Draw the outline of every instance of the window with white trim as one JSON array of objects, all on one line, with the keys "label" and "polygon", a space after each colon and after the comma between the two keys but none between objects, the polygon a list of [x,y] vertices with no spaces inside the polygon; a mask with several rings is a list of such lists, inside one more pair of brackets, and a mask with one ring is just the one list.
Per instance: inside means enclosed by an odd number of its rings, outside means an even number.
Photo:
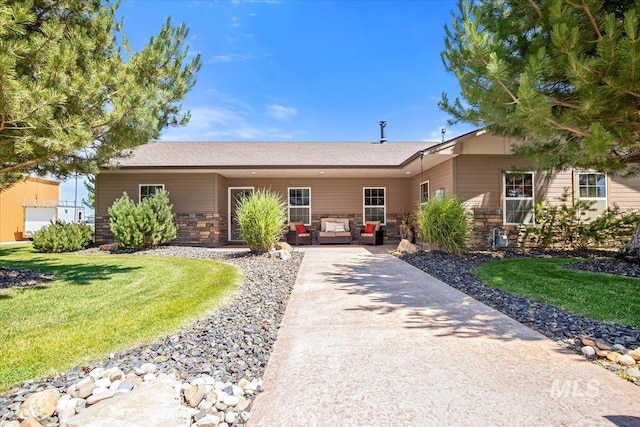
[{"label": "window with white trim", "polygon": [[578,199],[587,202],[591,202],[591,206],[590,210],[581,213],[581,219],[586,220],[592,219],[601,214],[607,209],[607,195],[606,174],[602,173],[584,172],[580,172],[577,177],[578,187]]},{"label": "window with white trim", "polygon": [[311,225],[311,201],[310,194],[311,190],[308,186],[303,188],[288,188],[288,204],[289,222],[302,222],[306,225]]},{"label": "window with white trim", "polygon": [[420,206],[421,206],[429,200],[429,181],[425,181],[425,182],[420,183]]},{"label": "window with white trim", "polygon": [[145,199],[152,196],[157,192],[165,189],[164,184],[139,184],[139,202],[141,202]]},{"label": "window with white trim", "polygon": [[535,220],[534,211],[535,207],[534,196],[534,172],[505,172],[503,178],[504,220],[504,224],[534,224]]},{"label": "window with white trim", "polygon": [[371,221],[380,221],[382,225],[386,225],[386,188],[382,187],[365,187],[363,190],[363,204],[364,210],[363,214],[364,222]]}]

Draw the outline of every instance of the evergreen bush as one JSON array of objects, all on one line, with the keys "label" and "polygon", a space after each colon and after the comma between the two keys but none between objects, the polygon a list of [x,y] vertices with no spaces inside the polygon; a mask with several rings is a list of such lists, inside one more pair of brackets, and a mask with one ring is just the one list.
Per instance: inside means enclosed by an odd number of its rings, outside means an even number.
[{"label": "evergreen bush", "polygon": [[93,240],[93,231],[90,226],[83,224],[67,223],[59,221],[42,228],[33,234],[33,246],[36,251],[40,252],[55,253],[76,251],[89,247]]},{"label": "evergreen bush", "polygon": [[172,211],[173,205],[169,204],[168,191],[157,191],[153,196],[145,198],[142,202],[136,205],[126,192],[118,199],[112,205],[108,210],[110,217],[110,228],[116,239],[127,247],[138,249],[151,246],[156,246],[173,240],[177,235],[177,230]]},{"label": "evergreen bush", "polygon": [[462,200],[452,195],[433,198],[423,205],[417,216],[417,222],[423,239],[431,248],[453,253],[461,253],[466,247],[470,231],[464,206]]},{"label": "evergreen bush", "polygon": [[592,210],[593,202],[577,201],[573,204],[565,203],[558,205],[552,205],[546,200],[536,204],[536,226],[527,226],[525,239],[531,241],[538,246],[551,248],[580,249],[594,248],[610,246],[619,247],[621,242],[626,242],[632,235],[640,219],[640,214],[632,210],[623,211],[616,205],[590,221],[584,220],[580,214]]},{"label": "evergreen bush", "polygon": [[172,211],[173,205],[169,202],[168,192],[162,190],[157,192],[152,196],[145,199],[139,204],[138,208],[141,212],[145,246],[156,246],[170,241],[176,238],[178,229],[174,221],[174,217]]},{"label": "evergreen bush", "polygon": [[280,195],[265,189],[259,189],[252,194],[240,199],[237,206],[236,215],[240,228],[240,235],[252,251],[263,252],[269,251],[281,238],[284,232],[287,218],[286,209],[286,204]]}]

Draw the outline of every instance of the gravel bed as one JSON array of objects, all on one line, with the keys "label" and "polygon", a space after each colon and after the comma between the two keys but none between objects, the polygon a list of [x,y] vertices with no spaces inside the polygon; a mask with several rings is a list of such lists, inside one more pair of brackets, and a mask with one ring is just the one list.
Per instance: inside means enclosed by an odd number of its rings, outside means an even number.
[{"label": "gravel bed", "polygon": [[[63,392],[94,368],[116,366],[127,372],[147,362],[155,364],[161,373],[175,374],[178,379],[188,382],[203,374],[210,375],[218,381],[236,383],[243,378],[250,381],[262,376],[278,331],[303,255],[299,252],[293,252],[291,259],[285,260],[239,252],[227,252],[213,251],[206,248],[170,246],[148,251],[136,252],[136,256],[153,255],[185,257],[220,260],[238,266],[244,275],[243,283],[232,300],[209,316],[195,323],[189,328],[171,335],[162,340],[118,353],[111,354],[108,359],[96,361],[89,365],[75,367],[69,371],[53,377],[27,381],[0,396],[0,421],[13,419],[20,404],[30,395],[47,387],[52,386]],[[54,416],[50,421],[54,426],[57,421]],[[234,425],[243,425],[240,420]],[[94,249],[85,252],[99,252]]]},{"label": "gravel bed", "polygon": [[568,264],[564,267],[568,269],[600,273],[604,273],[630,277],[640,278],[640,265],[632,264],[623,261],[611,260],[594,260],[592,261],[584,261]]},{"label": "gravel bed", "polygon": [[36,286],[54,280],[54,276],[51,274],[47,274],[35,271],[23,269],[11,269],[0,267],[0,289],[5,289],[15,287],[21,287]]},{"label": "gravel bed", "polygon": [[[437,278],[457,289],[490,306],[550,338],[580,351],[580,339],[585,336],[601,339],[630,348],[640,347],[640,329],[614,323],[600,321],[569,313],[550,304],[535,301],[484,285],[476,276],[474,272],[476,268],[485,263],[499,258],[530,257],[549,257],[558,255],[566,257],[592,257],[594,254],[574,253],[543,253],[483,252],[471,253],[458,256],[435,251],[430,251],[401,256],[403,260]],[[600,259],[593,261],[582,261],[571,264],[568,268],[640,277],[640,271],[636,266],[605,259]]]}]

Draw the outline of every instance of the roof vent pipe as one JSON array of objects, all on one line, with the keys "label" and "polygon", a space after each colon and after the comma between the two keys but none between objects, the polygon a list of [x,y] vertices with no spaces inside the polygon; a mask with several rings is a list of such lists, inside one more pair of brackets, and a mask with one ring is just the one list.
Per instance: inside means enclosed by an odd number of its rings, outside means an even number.
[{"label": "roof vent pipe", "polygon": [[385,127],[387,122],[385,121],[381,121],[379,122],[380,126],[381,134],[380,140],[380,144],[383,144],[387,142],[387,140],[385,136]]}]

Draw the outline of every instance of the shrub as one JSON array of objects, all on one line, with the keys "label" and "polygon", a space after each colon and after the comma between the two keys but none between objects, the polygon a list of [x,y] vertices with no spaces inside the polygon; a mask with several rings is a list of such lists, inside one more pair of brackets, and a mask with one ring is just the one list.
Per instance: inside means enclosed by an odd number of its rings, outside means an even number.
[{"label": "shrub", "polygon": [[143,246],[144,241],[142,232],[139,227],[138,214],[138,210],[136,205],[126,192],[121,197],[116,199],[112,205],[108,210],[110,217],[110,229],[116,239],[126,246],[135,248]]},{"label": "shrub", "polygon": [[593,202],[578,201],[573,204],[564,203],[560,205],[552,206],[546,200],[536,204],[536,226],[526,226],[526,238],[531,237],[534,244],[544,247],[557,247],[569,249],[583,249],[608,246],[620,246],[622,242],[626,242],[633,234],[640,219],[640,213],[630,210],[624,212],[616,205],[590,221],[586,221],[582,219],[581,213],[592,209]]},{"label": "shrub", "polygon": [[417,221],[423,240],[433,248],[439,249],[447,252],[460,253],[465,249],[469,232],[469,227],[464,206],[461,199],[454,196],[445,196],[431,199],[423,205],[417,216]]},{"label": "shrub", "polygon": [[90,226],[83,224],[77,224],[61,222],[57,222],[44,227],[33,234],[33,246],[36,251],[41,252],[55,253],[76,251],[86,248],[92,243],[93,237],[93,231]]},{"label": "shrub", "polygon": [[252,251],[263,252],[267,252],[279,241],[283,234],[287,218],[286,209],[286,204],[279,194],[264,189],[259,189],[252,194],[240,199],[237,206],[236,214],[240,229],[241,236]]},{"label": "shrub", "polygon": [[152,196],[145,199],[140,203],[136,205],[125,191],[122,197],[116,200],[108,210],[110,217],[110,228],[116,239],[127,247],[139,249],[144,247],[155,246],[174,240],[177,234],[177,227],[174,221],[171,204],[169,204],[168,192],[159,191]]},{"label": "shrub", "polygon": [[162,190],[145,199],[139,204],[138,208],[141,212],[145,246],[156,246],[170,241],[176,238],[177,234],[177,227],[174,221],[172,210],[173,206],[169,201],[168,192]]}]

